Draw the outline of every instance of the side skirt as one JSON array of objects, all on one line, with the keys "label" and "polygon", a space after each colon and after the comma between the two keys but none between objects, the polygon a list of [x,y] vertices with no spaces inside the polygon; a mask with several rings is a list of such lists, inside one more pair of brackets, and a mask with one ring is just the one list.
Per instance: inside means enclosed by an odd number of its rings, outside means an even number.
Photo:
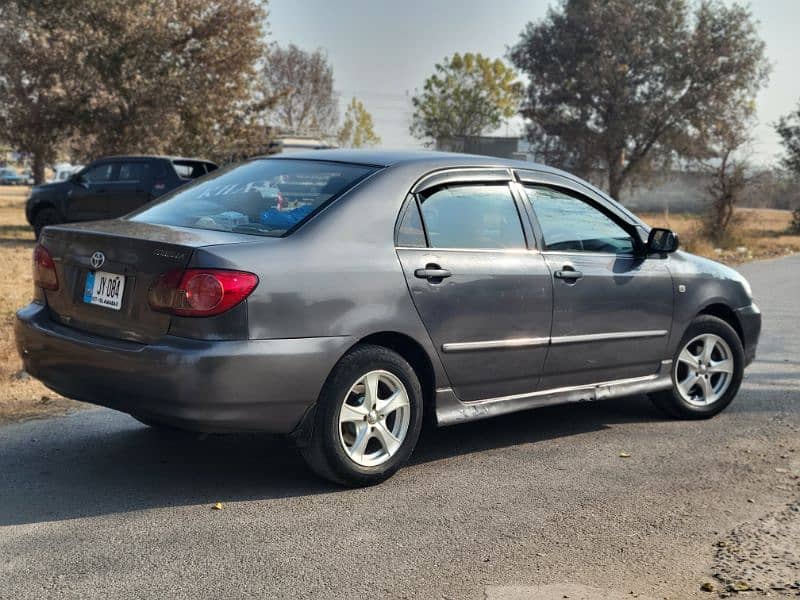
[{"label": "side skirt", "polygon": [[442,426],[452,425],[550,405],[599,400],[653,392],[668,389],[672,386],[671,372],[672,360],[663,360],[657,372],[647,376],[603,382],[592,384],[538,391],[526,394],[486,399],[473,402],[461,402],[450,387],[436,390],[436,409],[437,425]]}]

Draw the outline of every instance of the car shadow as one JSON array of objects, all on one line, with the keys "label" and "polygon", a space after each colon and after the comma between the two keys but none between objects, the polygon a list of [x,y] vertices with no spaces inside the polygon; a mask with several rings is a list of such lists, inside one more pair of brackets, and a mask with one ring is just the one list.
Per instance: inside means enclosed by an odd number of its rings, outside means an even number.
[{"label": "car shadow", "polygon": [[[17,430],[0,443],[0,526],[61,520],[157,508],[186,506],[346,492],[343,488],[324,482],[308,470],[297,451],[282,438],[255,434],[207,435],[153,430],[120,413],[101,409],[77,413],[69,417],[11,426]],[[662,417],[644,397],[633,397],[602,402],[551,407],[455,426],[424,431],[409,467],[440,459],[601,430],[618,423],[662,421]]]}]

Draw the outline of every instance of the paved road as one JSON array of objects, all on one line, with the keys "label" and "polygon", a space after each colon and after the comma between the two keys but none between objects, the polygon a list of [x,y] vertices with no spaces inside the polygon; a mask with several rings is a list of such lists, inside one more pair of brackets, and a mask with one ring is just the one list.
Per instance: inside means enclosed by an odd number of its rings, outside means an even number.
[{"label": "paved road", "polygon": [[[441,430],[423,439],[412,464],[384,485],[364,490],[340,490],[315,479],[280,441],[253,435],[221,436],[165,435],[150,431],[125,415],[94,409],[67,417],[12,425],[0,429],[0,598],[45,598],[174,597],[179,598],[284,597],[560,598],[562,588],[573,598],[606,595],[682,598],[704,594],[698,590],[726,560],[716,543],[758,528],[763,521],[780,528],[787,503],[800,497],[800,358],[800,256],[744,266],[766,315],[761,351],[737,400],[726,412],[709,422],[667,421],[642,397],[544,409]],[[798,554],[798,543],[784,540],[784,548]],[[223,511],[209,509],[217,500],[224,503]]]}]

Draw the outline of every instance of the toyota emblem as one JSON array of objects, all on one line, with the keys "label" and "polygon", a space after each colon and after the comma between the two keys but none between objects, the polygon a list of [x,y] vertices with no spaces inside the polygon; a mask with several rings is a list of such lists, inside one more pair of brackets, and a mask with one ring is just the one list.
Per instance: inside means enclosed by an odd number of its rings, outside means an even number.
[{"label": "toyota emblem", "polygon": [[102,252],[98,251],[91,256],[90,261],[91,267],[96,270],[102,267],[105,261],[105,256]]}]

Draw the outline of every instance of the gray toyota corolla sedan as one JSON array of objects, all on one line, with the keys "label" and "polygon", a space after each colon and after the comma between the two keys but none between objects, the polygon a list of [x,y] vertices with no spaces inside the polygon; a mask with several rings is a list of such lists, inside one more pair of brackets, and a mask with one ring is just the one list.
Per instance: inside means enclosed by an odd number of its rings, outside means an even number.
[{"label": "gray toyota corolla sedan", "polygon": [[450,425],[545,405],[646,393],[666,412],[678,418],[709,418],[725,408],[738,391],[745,367],[754,359],[761,320],[746,279],[730,268],[677,250],[677,236],[665,229],[652,229],[596,188],[568,174],[535,164],[456,154],[331,150],[254,160],[213,173],[122,219],[45,228],[34,255],[36,297],[16,315],[16,340],[27,371],[61,395],[125,411],[148,425],[207,431],[263,431],[290,435],[316,473],[346,485],[366,485],[386,479],[410,458],[425,416],[439,425]]}]

